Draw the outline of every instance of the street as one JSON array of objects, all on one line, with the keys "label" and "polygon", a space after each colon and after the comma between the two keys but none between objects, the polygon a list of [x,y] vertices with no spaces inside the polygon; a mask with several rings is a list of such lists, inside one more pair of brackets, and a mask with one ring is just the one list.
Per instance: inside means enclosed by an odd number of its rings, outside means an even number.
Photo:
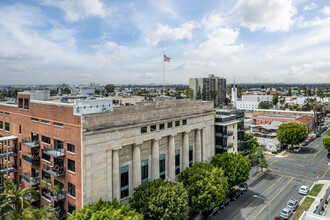
[{"label": "street", "polygon": [[[262,176],[251,184],[250,183],[248,191],[237,200],[232,202],[229,206],[219,212],[215,217],[215,219],[229,220],[233,219],[260,220],[274,219],[274,217],[278,216],[290,198],[296,199],[299,201],[304,197],[298,193],[299,186],[303,185],[312,186],[313,182],[321,179],[330,180],[330,175],[328,163],[327,152],[323,147],[322,140],[327,133],[328,132],[323,132],[321,137],[317,138],[307,146],[303,146],[300,152],[296,153],[293,153],[287,157],[276,157],[272,156],[266,157],[269,166],[267,172]],[[317,178],[317,174],[319,174],[319,178]]]}]

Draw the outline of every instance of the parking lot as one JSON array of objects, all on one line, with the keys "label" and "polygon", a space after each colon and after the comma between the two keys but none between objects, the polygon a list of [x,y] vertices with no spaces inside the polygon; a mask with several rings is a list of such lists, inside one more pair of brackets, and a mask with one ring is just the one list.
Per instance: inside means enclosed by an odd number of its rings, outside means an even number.
[{"label": "parking lot", "polygon": [[299,153],[293,153],[289,156],[284,158],[278,157],[266,157],[269,165],[267,172],[249,186],[249,190],[239,198],[224,209],[223,209],[213,218],[218,219],[237,219],[257,220],[274,219],[274,217],[279,216],[281,211],[286,205],[290,198],[296,199],[299,201],[304,197],[297,192],[302,184],[311,187],[314,181],[321,179],[330,180],[330,175],[328,163],[330,161],[327,157],[327,152],[323,147],[322,140],[326,133],[327,132],[323,132],[321,137],[316,139],[306,146],[303,146]]}]

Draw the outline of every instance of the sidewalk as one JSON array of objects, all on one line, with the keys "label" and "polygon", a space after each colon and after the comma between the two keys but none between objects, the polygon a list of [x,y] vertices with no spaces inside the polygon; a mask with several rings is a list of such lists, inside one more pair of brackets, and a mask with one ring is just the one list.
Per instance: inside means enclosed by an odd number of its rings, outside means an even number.
[{"label": "sidewalk", "polygon": [[248,185],[250,185],[264,174],[264,170],[263,172],[262,170],[259,166],[258,171],[257,175],[256,173],[255,175],[257,168],[256,166],[253,166],[251,170],[250,169],[249,180],[247,182]]}]

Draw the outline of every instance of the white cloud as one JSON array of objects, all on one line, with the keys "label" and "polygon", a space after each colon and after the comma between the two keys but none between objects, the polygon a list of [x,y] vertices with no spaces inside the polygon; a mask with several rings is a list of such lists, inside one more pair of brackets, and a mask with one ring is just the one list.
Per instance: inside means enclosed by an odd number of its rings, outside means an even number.
[{"label": "white cloud", "polygon": [[248,28],[252,31],[263,29],[269,32],[284,31],[288,31],[294,22],[293,17],[297,12],[296,8],[292,5],[292,0],[239,0],[235,6],[233,11],[239,18],[241,25]]},{"label": "white cloud", "polygon": [[162,25],[158,23],[157,26],[158,26],[156,31],[149,37],[147,37],[146,41],[151,44],[153,45],[157,45],[160,41],[168,40],[172,40],[191,39],[192,37],[192,30],[195,28],[199,27],[199,24],[195,22],[189,22],[182,24],[181,27],[173,28],[167,25]]},{"label": "white cloud", "polygon": [[212,31],[218,28],[223,26],[225,23],[224,18],[218,13],[213,12],[211,15],[205,16],[202,18],[202,22],[203,28],[207,31]]},{"label": "white cloud", "polygon": [[119,46],[117,43],[108,41],[109,42],[105,42],[100,44],[95,44],[91,45],[92,48],[97,50],[99,52],[112,52],[118,49],[120,49],[124,48],[123,46]]},{"label": "white cloud", "polygon": [[65,17],[67,21],[74,22],[93,16],[98,16],[104,18],[106,14],[103,3],[99,0],[44,0],[43,2],[44,4],[54,6],[59,8],[65,12]]},{"label": "white cloud", "polygon": [[326,14],[324,15],[330,16],[330,6],[324,6],[324,8],[322,10],[323,14]]},{"label": "white cloud", "polygon": [[317,7],[317,6],[313,1],[312,3],[305,5],[306,6],[302,9],[305,11],[308,11],[313,9]]}]

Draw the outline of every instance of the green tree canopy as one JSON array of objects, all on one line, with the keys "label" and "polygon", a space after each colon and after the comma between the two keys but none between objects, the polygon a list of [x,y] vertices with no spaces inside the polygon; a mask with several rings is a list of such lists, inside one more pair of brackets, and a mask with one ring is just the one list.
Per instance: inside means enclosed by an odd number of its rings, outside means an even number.
[{"label": "green tree canopy", "polygon": [[101,199],[93,205],[89,204],[90,205],[85,205],[84,208],[79,211],[74,211],[71,217],[68,218],[71,220],[93,220],[106,219],[127,220],[141,220],[143,219],[143,215],[138,213],[134,209],[130,208],[125,205],[120,205],[116,199],[112,200],[114,202],[104,201]]},{"label": "green tree canopy", "polygon": [[104,86],[104,87],[107,92],[107,93],[114,92],[115,86],[112,84],[108,84]]},{"label": "green tree canopy", "polygon": [[169,219],[167,220],[176,219],[186,219],[188,215],[189,208],[188,203],[188,193],[184,187],[182,183],[176,183],[169,181],[165,181],[162,179],[156,179],[156,180],[144,182],[136,188],[134,193],[129,201],[130,207],[134,208],[140,213],[144,215],[144,219]]},{"label": "green tree canopy", "polygon": [[187,168],[179,175],[178,180],[183,183],[188,192],[189,196],[189,205],[195,212],[206,211],[211,209],[220,204],[224,199],[228,190],[228,183],[223,171],[221,168],[214,167],[212,164],[205,162],[197,162],[191,166],[192,167]]},{"label": "green tree canopy", "polygon": [[229,188],[249,180],[249,173],[251,169],[251,165],[250,160],[246,157],[239,153],[228,153],[226,152],[222,154],[216,154],[212,159],[211,164],[212,164],[217,167],[222,169],[224,172],[224,174],[228,179]]},{"label": "green tree canopy", "polygon": [[294,123],[286,123],[281,125],[280,125],[277,131],[277,138],[280,142],[284,143],[289,144],[293,147],[293,145],[297,145],[301,143],[308,138],[308,133],[306,125],[302,124]]},{"label": "green tree canopy", "polygon": [[[256,139],[251,133],[249,136],[248,135],[244,136],[244,138],[247,137],[249,137],[250,138],[248,142],[246,144],[246,149],[250,150],[254,147],[256,147],[260,146],[259,142],[257,141],[257,137]],[[252,137],[250,136],[251,134],[252,136]]]},{"label": "green tree canopy", "polygon": [[259,103],[258,108],[261,109],[270,109],[272,106],[270,102],[268,101],[263,101]]},{"label": "green tree canopy", "polygon": [[329,153],[330,151],[330,135],[329,134],[325,136],[323,140],[323,142],[324,148],[328,150]]},{"label": "green tree canopy", "polygon": [[257,166],[256,172],[258,171],[258,167],[263,168],[267,167],[267,162],[264,155],[264,151],[262,150],[260,146],[253,146],[248,156],[252,164]]},{"label": "green tree canopy", "polygon": [[279,101],[279,99],[278,95],[273,95],[272,102],[272,104],[276,106]]}]

